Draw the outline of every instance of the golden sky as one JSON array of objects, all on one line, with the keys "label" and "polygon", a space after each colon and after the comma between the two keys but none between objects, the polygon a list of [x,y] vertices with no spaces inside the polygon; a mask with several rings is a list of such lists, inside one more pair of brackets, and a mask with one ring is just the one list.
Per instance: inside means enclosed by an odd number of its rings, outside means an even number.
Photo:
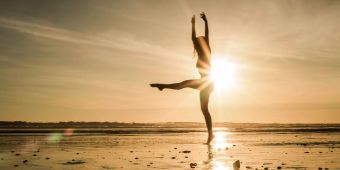
[{"label": "golden sky", "polygon": [[[153,0],[72,1],[66,0],[51,1],[43,0],[28,1],[12,0],[1,0],[0,5],[0,120],[53,121],[116,121],[139,122],[188,121],[204,121],[199,105],[198,92],[191,89],[176,91],[167,90],[160,92],[149,87],[148,83],[159,82],[170,83],[198,77],[191,39],[191,16],[205,10],[209,21],[212,58],[222,58],[238,66],[235,87],[225,91],[214,91],[211,98],[210,109],[214,121],[223,122],[247,122],[286,123],[293,122],[316,123],[340,123],[340,1],[326,0],[293,0],[271,1],[267,0],[213,1],[186,0],[181,1]],[[203,23],[197,18],[198,35],[203,33]]]}]

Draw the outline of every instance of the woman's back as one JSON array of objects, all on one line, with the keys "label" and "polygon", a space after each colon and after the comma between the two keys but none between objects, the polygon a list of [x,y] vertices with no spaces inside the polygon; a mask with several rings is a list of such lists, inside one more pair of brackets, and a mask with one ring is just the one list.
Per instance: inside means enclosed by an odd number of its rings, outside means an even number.
[{"label": "woman's back", "polygon": [[211,67],[210,58],[210,54],[211,52],[209,44],[208,44],[206,39],[204,36],[200,36],[199,38],[198,36],[194,42],[194,47],[197,53],[198,57],[197,63],[196,66],[198,68],[201,75],[201,76],[205,76],[209,75],[210,71],[210,65]]}]

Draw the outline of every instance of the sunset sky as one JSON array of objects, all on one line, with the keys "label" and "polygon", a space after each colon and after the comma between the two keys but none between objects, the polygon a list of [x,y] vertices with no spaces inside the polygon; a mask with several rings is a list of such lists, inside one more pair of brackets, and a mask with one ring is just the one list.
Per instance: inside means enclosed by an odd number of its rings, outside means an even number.
[{"label": "sunset sky", "polygon": [[201,11],[206,12],[210,28],[210,41],[213,58],[219,58],[236,66],[234,87],[220,91],[215,90],[211,96],[210,109],[214,122],[250,122],[283,123],[297,122],[310,123],[340,123],[340,1],[326,0],[259,1],[247,0],[236,1],[162,0],[114,0],[110,1],[68,0],[0,0],[0,120],[49,121],[115,121],[138,122],[189,121],[205,122],[199,104],[198,91],[186,89],[180,91],[168,90],[160,92],[156,89],[150,88],[148,84],[156,82],[170,83],[198,77],[191,38],[191,16],[196,13],[198,35],[203,33],[203,24],[198,16]]}]

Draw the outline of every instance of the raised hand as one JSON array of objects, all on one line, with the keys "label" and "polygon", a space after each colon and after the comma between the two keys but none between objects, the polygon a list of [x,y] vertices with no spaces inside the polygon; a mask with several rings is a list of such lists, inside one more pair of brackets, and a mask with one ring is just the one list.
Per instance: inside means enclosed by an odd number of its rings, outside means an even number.
[{"label": "raised hand", "polygon": [[194,14],[191,20],[191,23],[194,24],[195,24],[195,16]]},{"label": "raised hand", "polygon": [[202,12],[201,14],[200,12],[200,16],[206,23],[207,21],[207,20],[206,16],[204,12]]}]

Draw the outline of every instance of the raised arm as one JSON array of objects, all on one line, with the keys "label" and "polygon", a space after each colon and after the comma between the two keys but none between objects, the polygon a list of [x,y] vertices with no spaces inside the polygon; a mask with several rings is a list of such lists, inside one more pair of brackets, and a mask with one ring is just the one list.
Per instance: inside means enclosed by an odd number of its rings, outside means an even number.
[{"label": "raised arm", "polygon": [[195,25],[195,15],[194,15],[191,20],[192,26],[192,40],[195,41],[196,40],[196,36]]},{"label": "raised arm", "polygon": [[200,15],[200,17],[204,20],[205,24],[205,37],[207,41],[208,45],[209,43],[209,33],[208,22],[206,16],[204,12],[203,11]]}]

